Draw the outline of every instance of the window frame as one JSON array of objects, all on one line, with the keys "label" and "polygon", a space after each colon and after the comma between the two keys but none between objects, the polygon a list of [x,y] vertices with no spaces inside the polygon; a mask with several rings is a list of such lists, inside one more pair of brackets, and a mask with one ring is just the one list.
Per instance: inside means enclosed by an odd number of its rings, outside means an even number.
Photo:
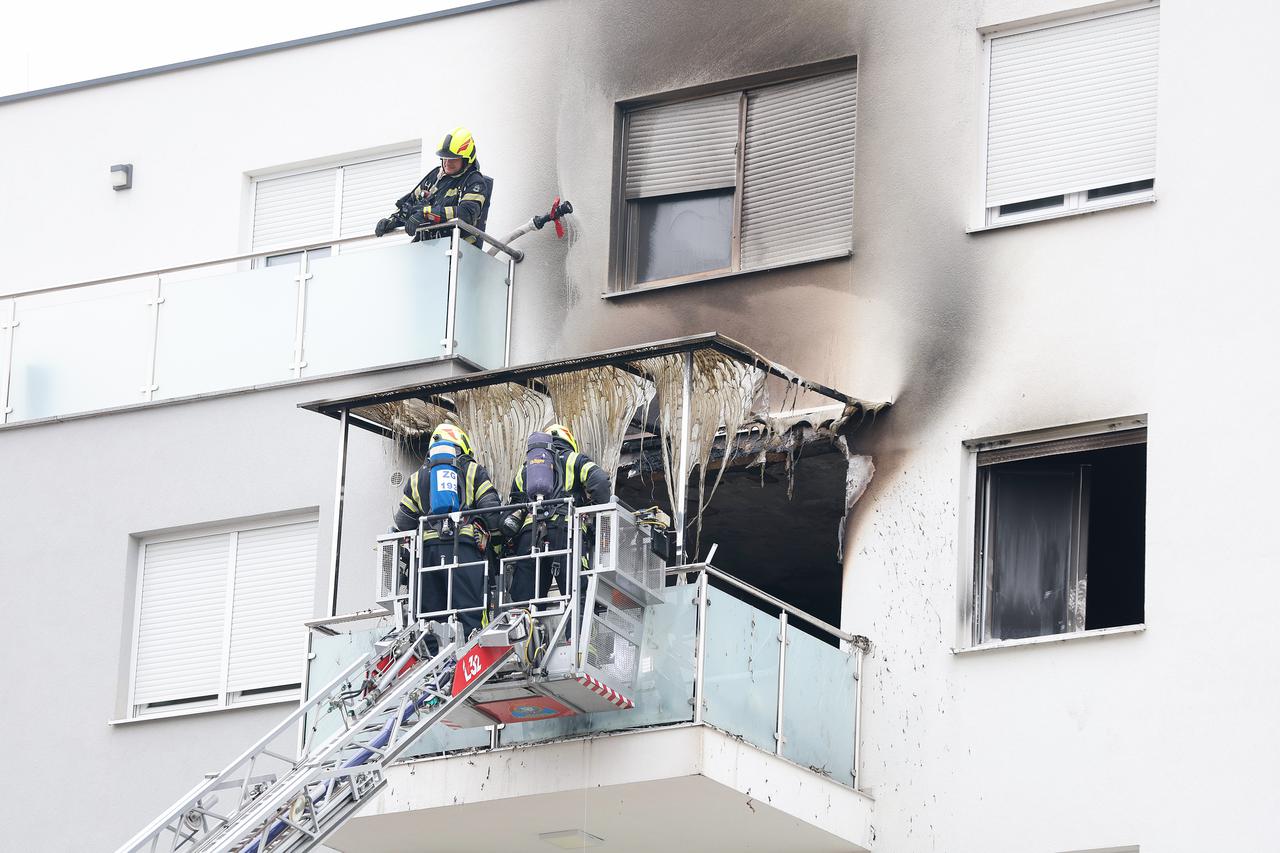
[{"label": "window frame", "polygon": [[1064,204],[1030,211],[1000,215],[998,206],[988,208],[986,191],[990,113],[990,81],[992,42],[994,38],[1017,35],[1127,13],[1161,5],[1161,0],[1123,1],[1089,7],[1062,14],[1043,16],[978,28],[982,48],[979,53],[979,92],[980,116],[974,182],[974,198],[968,234],[1011,226],[1071,216],[1156,201],[1155,184],[1149,189],[1092,200],[1087,199],[1087,193],[1104,187],[1063,194]]},{"label": "window frame", "polygon": [[[609,285],[605,297],[634,294],[696,282],[720,279],[851,256],[853,249],[766,267],[743,269],[741,263],[741,229],[743,205],[748,91],[768,86],[801,81],[847,71],[860,71],[858,55],[851,56],[689,88],[634,98],[615,103],[614,142],[614,174],[610,222]],[[739,94],[737,139],[735,153],[732,220],[730,226],[730,266],[645,282],[634,282],[636,259],[629,248],[635,245],[636,218],[625,193],[627,149],[627,117],[632,112],[651,107],[665,106],[735,92]],[[685,194],[671,193],[651,198],[665,198]]]},{"label": "window frame", "polygon": [[[310,522],[317,523],[317,548],[319,544],[319,510],[309,510],[244,521],[189,527],[139,537],[133,572],[133,602],[124,718],[111,722],[121,723],[297,701],[306,684],[271,686],[244,691],[228,691],[231,633],[234,609],[237,540],[240,533]],[[221,669],[219,690],[214,701],[203,701],[198,698],[149,703],[150,710],[140,707],[135,700],[139,645],[142,616],[144,570],[147,546],[204,537],[224,535],[230,537],[225,592],[227,607],[221,635]],[[305,649],[298,670],[301,679],[306,677],[306,654]],[[320,567],[317,551],[317,572]]]},{"label": "window frame", "polygon": [[[990,497],[990,491],[984,493],[980,481],[982,475],[978,461],[979,453],[1048,444],[1073,439],[1080,439],[1138,430],[1148,430],[1148,418],[1145,413],[1110,419],[968,439],[961,442],[965,453],[963,482],[965,491],[958,520],[961,526],[957,540],[957,578],[955,652],[1052,642],[1075,638],[1144,630],[1146,621],[1137,625],[1087,629],[1006,640],[984,638],[981,633],[983,629],[983,614],[989,605],[986,575],[981,551],[986,530],[982,526],[988,510],[982,502]],[[1143,445],[1150,439],[1144,435]]]}]

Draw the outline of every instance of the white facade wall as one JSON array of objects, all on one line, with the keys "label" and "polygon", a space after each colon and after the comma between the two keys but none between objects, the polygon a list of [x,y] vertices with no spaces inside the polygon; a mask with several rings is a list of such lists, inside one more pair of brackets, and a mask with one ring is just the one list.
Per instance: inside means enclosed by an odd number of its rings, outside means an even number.
[{"label": "white facade wall", "polygon": [[[1169,2],[1161,8],[1156,203],[1007,229],[967,234],[981,217],[981,28],[1079,9],[1065,0],[972,0],[930,4],[809,2],[605,3],[535,0],[428,23],[0,106],[0,294],[229,255],[247,249],[248,174],[421,140],[429,153],[440,130],[465,122],[477,134],[484,170],[497,178],[490,230],[500,235],[561,194],[577,207],[570,241],[531,235],[517,279],[517,363],[712,330],[737,338],[814,380],[895,406],[854,443],[876,458],[877,478],[854,512],[846,550],[844,627],[873,638],[863,717],[863,783],[874,795],[877,850],[1048,853],[1138,844],[1145,851],[1273,848],[1277,837],[1280,694],[1269,613],[1280,592],[1271,552],[1269,487],[1280,461],[1264,430],[1276,418],[1271,206],[1274,7],[1254,0],[1230,7]],[[383,375],[0,432],[0,521],[12,633],[2,664],[65,740],[52,746],[21,738],[8,755],[37,776],[6,822],[6,844],[17,849],[84,850],[68,830],[115,842],[261,731],[279,707],[114,727],[127,651],[132,538],[151,530],[318,506],[326,555],[337,435],[333,423],[293,408],[298,401],[395,385],[403,377]],[[606,300],[616,102],[855,54],[859,59],[857,160],[853,258]],[[970,571],[973,470],[963,439],[1141,413],[1149,415],[1145,632],[955,655],[961,580]],[[367,436],[355,458],[368,461],[348,506],[378,504],[395,461]],[[385,523],[382,506],[348,517],[348,536],[372,535]],[[134,163],[134,189],[112,193],[106,167]],[[67,637],[77,651],[41,666],[42,649]],[[35,718],[9,702],[2,716],[10,732]],[[352,580],[339,609],[368,606],[368,595]],[[437,82],[415,82],[407,67],[440,72]],[[433,67],[442,43],[454,52],[451,66]],[[52,548],[42,533],[58,528],[67,540]]]}]

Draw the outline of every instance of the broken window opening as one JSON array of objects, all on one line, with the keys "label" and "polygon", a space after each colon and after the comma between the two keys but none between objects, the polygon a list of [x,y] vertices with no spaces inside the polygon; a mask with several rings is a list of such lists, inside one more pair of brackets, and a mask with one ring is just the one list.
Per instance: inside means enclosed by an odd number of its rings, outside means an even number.
[{"label": "broken window opening", "polygon": [[[694,521],[699,482],[705,482],[708,492],[716,479],[720,480],[714,499],[702,511],[703,556],[713,544],[717,547],[713,563],[743,580],[831,624],[839,624],[843,573],[842,540],[848,512],[864,491],[874,471],[870,458],[849,451],[846,432],[862,423],[865,409],[855,418],[837,418],[829,408],[824,419],[800,420],[775,431],[764,427],[765,418],[740,428],[730,449],[723,434],[716,437],[705,468],[699,467],[690,478],[688,493],[690,524]],[[657,505],[671,512],[664,456],[654,442],[634,440],[625,447],[617,491],[622,500],[635,506]]]},{"label": "broken window opening", "polygon": [[979,453],[975,642],[1015,639],[1140,624],[1144,618],[1146,450],[1144,429]]}]

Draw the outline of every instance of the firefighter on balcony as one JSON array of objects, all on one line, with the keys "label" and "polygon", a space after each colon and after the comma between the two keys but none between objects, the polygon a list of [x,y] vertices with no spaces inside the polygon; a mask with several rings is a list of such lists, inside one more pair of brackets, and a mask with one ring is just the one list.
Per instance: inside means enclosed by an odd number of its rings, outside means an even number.
[{"label": "firefighter on balcony", "polygon": [[[552,424],[543,432],[532,433],[529,438],[525,463],[515,477],[510,500],[512,504],[572,497],[576,507],[606,503],[612,496],[610,476],[585,454],[579,451],[577,442],[569,428],[561,424]],[[512,553],[518,556],[531,555],[535,546],[542,550],[554,550],[567,548],[568,524],[563,505],[553,505],[535,514],[527,510],[515,510],[502,520],[503,531],[515,547]],[[535,562],[529,559],[515,562],[508,600],[521,601],[535,598]],[[536,597],[543,598],[548,595],[552,579],[562,575],[567,562],[563,556],[542,559],[537,584]],[[567,585],[561,577],[557,584],[563,594]]]},{"label": "firefighter on balcony", "polygon": [[[461,513],[458,522],[448,518],[428,521],[422,533],[422,567],[458,562],[467,566],[446,571],[423,572],[420,576],[418,606],[420,612],[443,611],[450,605],[454,609],[482,607],[485,580],[484,555],[489,537],[485,523],[498,521],[475,511],[500,505],[501,500],[485,468],[475,461],[469,437],[457,426],[446,422],[440,424],[432,434],[426,461],[406,482],[401,500],[394,514],[393,530],[399,532],[416,529],[422,517],[446,513]],[[458,615],[466,636],[481,625],[483,613],[477,610]],[[450,573],[452,577],[452,602],[446,600]]]},{"label": "firefighter on balcony", "polygon": [[[374,235],[380,237],[403,226],[406,232],[414,236],[414,241],[448,236],[450,228],[419,233],[418,228],[457,219],[484,231],[494,182],[480,172],[475,140],[465,127],[457,127],[445,135],[436,153],[442,164],[431,171],[408,193],[396,202],[396,213],[377,222]],[[464,233],[464,239],[474,245],[476,237]]]}]

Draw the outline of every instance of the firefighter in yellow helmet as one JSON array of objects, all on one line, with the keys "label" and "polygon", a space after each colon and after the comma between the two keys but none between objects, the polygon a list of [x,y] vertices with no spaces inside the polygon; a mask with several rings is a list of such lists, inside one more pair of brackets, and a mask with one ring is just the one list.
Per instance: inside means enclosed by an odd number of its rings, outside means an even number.
[{"label": "firefighter in yellow helmet", "polygon": [[426,567],[457,562],[460,566],[452,570],[452,602],[447,602],[449,571],[424,572],[419,578],[418,612],[440,612],[450,603],[452,609],[470,609],[457,615],[467,635],[481,625],[485,574],[484,555],[489,539],[487,527],[495,527],[499,520],[479,511],[500,505],[501,500],[485,468],[474,459],[470,439],[460,427],[444,421],[433,431],[427,457],[421,468],[409,477],[394,515],[393,531],[409,531],[418,528],[420,518],[447,513],[460,513],[458,520],[438,518],[427,521],[422,533],[422,565]]},{"label": "firefighter in yellow helmet", "polygon": [[[535,498],[552,499],[572,497],[577,507],[607,503],[612,496],[611,477],[584,453],[580,452],[575,436],[567,426],[557,423],[529,436],[526,459],[516,476],[511,492],[510,503],[532,502]],[[510,513],[502,520],[503,533],[516,544],[512,553],[521,556],[532,554],[532,547],[562,549],[567,546],[568,522],[562,505],[555,505],[535,518],[531,512],[521,510]],[[565,569],[568,565],[562,556],[542,560],[535,591],[534,560],[519,561],[514,565],[508,601],[521,601],[546,597],[553,577],[557,577],[562,594],[566,591]]]},{"label": "firefighter in yellow helmet", "polygon": [[[375,235],[380,237],[402,227],[417,240],[448,236],[450,229],[419,232],[422,227],[458,219],[480,230],[485,230],[494,181],[480,172],[475,139],[467,128],[458,127],[445,134],[436,153],[442,164],[432,170],[408,193],[396,202],[397,211],[389,217],[379,220],[375,227]],[[474,244],[476,237],[464,234],[464,239]]]}]

